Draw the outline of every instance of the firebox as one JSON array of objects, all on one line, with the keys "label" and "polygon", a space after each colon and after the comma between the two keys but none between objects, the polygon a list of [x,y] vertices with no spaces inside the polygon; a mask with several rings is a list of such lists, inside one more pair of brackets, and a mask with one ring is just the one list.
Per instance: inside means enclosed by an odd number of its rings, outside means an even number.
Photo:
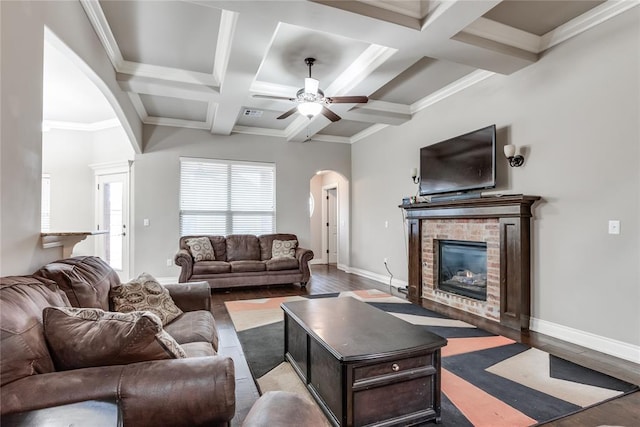
[{"label": "firebox", "polygon": [[438,286],[440,290],[479,300],[486,301],[487,295],[487,242],[479,242],[448,240],[438,240],[438,247]]}]

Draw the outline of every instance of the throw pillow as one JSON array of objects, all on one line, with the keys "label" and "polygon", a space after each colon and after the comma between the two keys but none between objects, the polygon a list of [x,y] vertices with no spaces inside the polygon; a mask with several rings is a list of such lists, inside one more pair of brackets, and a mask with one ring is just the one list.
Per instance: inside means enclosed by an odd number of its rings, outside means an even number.
[{"label": "throw pillow", "polygon": [[47,307],[43,311],[44,334],[57,370],[68,370],[89,367],[126,364],[144,361],[187,357],[184,350],[163,328],[159,318],[152,313],[139,311],[128,313],[107,312],[96,308]]},{"label": "throw pillow", "polygon": [[153,313],[159,317],[163,325],[166,325],[183,313],[181,309],[176,306],[167,289],[156,281],[157,280],[147,273],[143,273],[137,278],[131,281],[112,288],[110,295],[113,302],[114,310],[118,312],[149,311]]},{"label": "throw pillow", "polygon": [[295,250],[297,246],[297,240],[288,240],[284,241],[280,240],[274,240],[272,244],[272,259],[279,258],[295,258]]},{"label": "throw pillow", "polygon": [[185,242],[188,247],[195,262],[202,261],[211,261],[215,260],[215,256],[212,244],[208,237],[200,237],[196,238],[191,238],[186,240]]}]

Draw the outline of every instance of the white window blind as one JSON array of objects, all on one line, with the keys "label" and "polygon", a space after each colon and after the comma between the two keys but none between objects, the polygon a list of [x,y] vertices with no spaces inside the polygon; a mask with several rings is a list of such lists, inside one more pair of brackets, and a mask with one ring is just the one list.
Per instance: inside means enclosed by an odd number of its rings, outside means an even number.
[{"label": "white window blind", "polygon": [[241,234],[262,234],[275,232],[275,164],[201,159],[181,158],[180,193],[180,229],[181,235],[211,234],[216,235]]},{"label": "white window blind", "polygon": [[50,195],[51,191],[50,180],[50,175],[44,173],[42,176],[41,203],[41,232],[50,232]]}]

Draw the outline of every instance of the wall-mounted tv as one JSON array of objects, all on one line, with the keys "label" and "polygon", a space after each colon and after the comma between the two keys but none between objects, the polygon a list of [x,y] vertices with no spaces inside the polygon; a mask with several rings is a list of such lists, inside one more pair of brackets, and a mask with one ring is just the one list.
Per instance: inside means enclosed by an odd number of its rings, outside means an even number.
[{"label": "wall-mounted tv", "polygon": [[496,155],[496,128],[494,124],[484,128],[421,148],[420,153],[420,196],[467,192],[495,187],[496,181],[495,159]]}]

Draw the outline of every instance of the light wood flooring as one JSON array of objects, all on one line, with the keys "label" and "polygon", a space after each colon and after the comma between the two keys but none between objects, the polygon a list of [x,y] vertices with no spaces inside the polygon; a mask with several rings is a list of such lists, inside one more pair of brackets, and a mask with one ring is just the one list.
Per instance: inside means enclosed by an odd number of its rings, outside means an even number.
[{"label": "light wood flooring", "polygon": [[[226,301],[298,295],[322,294],[354,290],[377,289],[404,298],[403,294],[385,284],[338,270],[335,266],[312,265],[312,277],[305,290],[296,285],[289,285],[222,290],[215,290],[212,294],[212,306],[220,336],[220,344],[219,353],[234,358],[236,373],[236,415],[232,422],[232,426],[240,426],[249,410],[259,396],[258,391],[250,372],[231,320],[224,304]],[[533,332],[523,342],[573,362],[635,384],[640,384],[640,365],[616,358],[540,334]],[[629,395],[607,402],[557,421],[543,424],[547,427],[583,427],[609,425],[633,427],[640,426],[640,391]]]}]

